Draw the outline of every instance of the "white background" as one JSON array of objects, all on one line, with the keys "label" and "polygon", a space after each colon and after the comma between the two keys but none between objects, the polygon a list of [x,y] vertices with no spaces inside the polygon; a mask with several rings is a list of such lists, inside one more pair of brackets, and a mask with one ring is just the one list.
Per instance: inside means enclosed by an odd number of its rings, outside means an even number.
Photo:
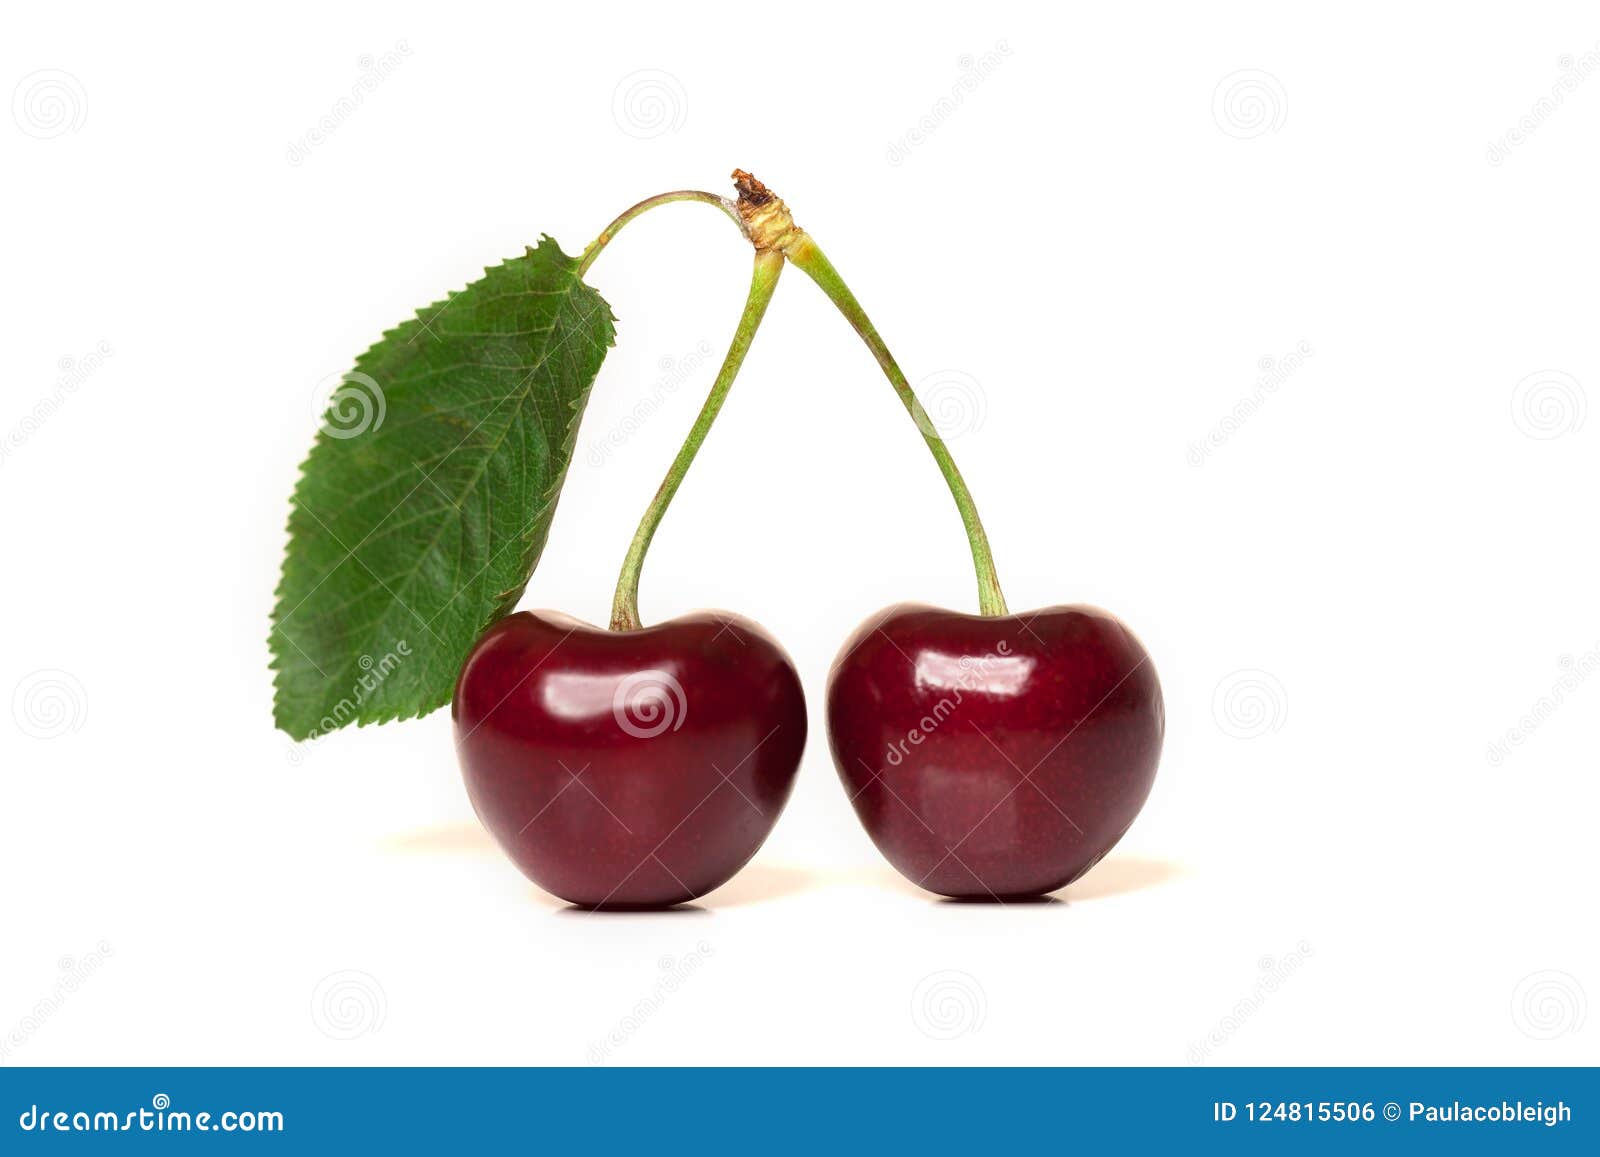
[{"label": "white background", "polygon": [[[1272,4],[1075,11],[990,4],[822,9],[290,4],[262,17],[63,4],[12,9],[0,42],[3,286],[0,631],[0,1029],[4,1063],[267,1062],[1596,1063],[1600,952],[1594,921],[1600,637],[1594,498],[1600,479],[1599,215],[1600,17],[1581,2],[1427,19],[1372,4],[1296,19]],[[942,905],[899,881],[861,831],[831,770],[819,711],[828,662],[858,621],[902,598],[972,609],[976,600],[960,524],[925,449],[859,343],[800,274],[786,277],[738,386],[660,534],[643,581],[647,619],[709,605],[750,614],[786,643],[803,674],[814,727],[794,800],[755,864],[693,912],[638,917],[570,914],[523,880],[477,831],[454,763],[447,716],[339,734],[301,753],[271,726],[266,636],[291,488],[331,380],[385,328],[548,231],[573,253],[634,199],[685,185],[724,191],[735,164],[762,175],[832,255],[937,410],[984,514],[1013,608],[1081,601],[1112,608],[1147,642],[1165,686],[1169,736],[1146,812],[1109,860],[1050,906]],[[620,320],[544,559],[523,602],[602,620],[626,540],[708,386],[746,290],[749,250],[718,213],[684,204],[634,224],[591,271]],[[401,61],[322,142],[288,155],[387,52]],[[710,357],[675,390],[662,382],[702,344]]]}]

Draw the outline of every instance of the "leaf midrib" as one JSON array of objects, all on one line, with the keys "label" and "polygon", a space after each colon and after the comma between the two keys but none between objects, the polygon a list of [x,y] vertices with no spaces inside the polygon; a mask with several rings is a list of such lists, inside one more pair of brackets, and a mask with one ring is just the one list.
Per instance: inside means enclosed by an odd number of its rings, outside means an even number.
[{"label": "leaf midrib", "polygon": [[[552,354],[563,345],[565,340],[542,354],[538,362],[530,368],[516,392],[505,396],[485,418],[440,461],[440,466],[463,445],[504,406],[505,401],[515,397],[519,400],[512,412],[513,416],[524,407],[533,395],[531,384],[535,375],[547,364]],[[455,509],[459,511],[466,499],[474,493],[493,459],[509,435],[514,421],[508,420],[493,444],[482,457],[472,476],[454,500]],[[448,518],[441,518],[434,533],[426,545],[416,555],[414,564],[395,580],[396,591],[408,591],[427,559],[432,554],[449,522]],[[395,593],[393,603],[370,625],[373,631],[386,627],[396,606],[404,610],[432,633],[431,622],[422,620],[421,616]],[[564,310],[570,307],[574,297],[574,290],[582,283],[572,275],[561,295],[563,300],[557,309]],[[488,540],[491,563],[497,555],[492,542],[493,530],[486,520],[485,533]],[[546,459],[550,458],[549,435],[541,418],[538,425],[546,446]],[[368,566],[357,554],[370,538],[370,534],[349,553],[364,566]],[[347,661],[340,666],[341,673],[347,672],[353,664]],[[502,296],[550,296],[554,294],[519,294]],[[445,602],[439,613],[451,605],[452,599]],[[556,332],[557,324],[553,321],[549,331]]]}]

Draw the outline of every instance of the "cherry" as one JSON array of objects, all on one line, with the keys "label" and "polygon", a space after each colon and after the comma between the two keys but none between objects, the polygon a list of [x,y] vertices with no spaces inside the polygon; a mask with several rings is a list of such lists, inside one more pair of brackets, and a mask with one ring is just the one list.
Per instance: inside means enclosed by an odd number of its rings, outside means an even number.
[{"label": "cherry", "polygon": [[468,793],[480,820],[519,868],[540,887],[573,904],[597,909],[672,905],[699,897],[728,881],[759,850],[791,793],[808,727],[800,682],[790,657],[760,626],[737,616],[703,611],[637,630],[607,631],[556,612],[515,613],[492,626],[474,646],[459,677],[453,708],[458,751]]},{"label": "cherry", "polygon": [[[981,616],[901,604],[857,632],[835,663],[828,686],[828,724],[834,759],[866,829],[893,864],[922,887],[954,897],[1033,896],[1062,887],[1092,867],[1126,832],[1150,792],[1165,726],[1160,688],[1146,651],[1117,618],[1092,607],[1058,605],[1026,616],[1008,613],[985,530],[970,492],[932,419],[844,277],[775,193],[747,171],[733,171],[737,201],[694,189],[658,194],[625,210],[586,248],[574,271],[581,279],[626,223],[659,206],[690,201],[718,207],[754,248],[750,289],[726,356],[696,420],[638,526],[618,578],[609,631],[554,612],[522,612],[495,622],[472,647],[455,688],[453,714],[467,791],[480,818],[522,871],[555,895],[587,907],[668,906],[700,896],[731,878],[760,848],[791,791],[807,733],[804,701],[793,664],[776,641],[747,619],[702,612],[646,628],[637,609],[640,574],[654,536],[737,376],[786,265],[794,265],[819,287],[866,345],[924,440],[949,489],[971,548]],[[530,529],[552,508],[561,484],[559,473],[520,541],[531,569],[544,539]],[[569,403],[559,470],[569,458],[580,404]],[[941,244],[940,238],[888,229],[898,246]],[[538,450],[550,465],[548,409],[540,409]]]},{"label": "cherry", "polygon": [[[637,591],[647,550],[739,372],[784,268],[783,255],[757,246],[747,299],[725,359],[697,418],[645,513],[626,554],[617,584],[609,632],[555,612],[523,612],[497,622],[472,647],[453,697],[458,751],[472,806],[508,855],[534,882],[567,901],[585,907],[660,907],[689,901],[724,884],[754,855],[769,834],[792,788],[808,729],[803,695],[793,663],[776,641],[748,619],[703,611],[649,627],[641,625]],[[624,213],[596,246],[650,204],[646,202]],[[585,269],[599,249],[592,245],[582,264]],[[669,194],[659,202],[696,195]]]},{"label": "cherry", "polygon": [[996,899],[1041,895],[1066,886],[1094,866],[1126,832],[1151,791],[1163,737],[1164,706],[1156,673],[1143,646],[1115,616],[1089,606],[1057,606],[1029,614],[980,616],[903,603],[857,629],[832,666],[827,692],[828,731],[835,764],[861,822],[889,862],[916,885],[949,897]]},{"label": "cherry", "polygon": [[978,617],[916,605],[898,605],[856,632],[833,665],[828,691],[828,729],[835,762],[861,820],[882,852],[902,873],[929,890],[957,897],[1003,898],[1038,895],[1062,887],[1094,865],[1126,832],[1150,791],[1165,726],[1160,688],[1144,648],[1116,618],[1092,607],[1060,606],[1021,616],[1008,614],[989,543],[972,497],[944,441],[869,316],[834,265],[770,189],[748,173],[735,170],[738,210],[754,243],[780,252],[822,290],[864,342],[915,423],[950,490],[971,547],[981,613]]}]

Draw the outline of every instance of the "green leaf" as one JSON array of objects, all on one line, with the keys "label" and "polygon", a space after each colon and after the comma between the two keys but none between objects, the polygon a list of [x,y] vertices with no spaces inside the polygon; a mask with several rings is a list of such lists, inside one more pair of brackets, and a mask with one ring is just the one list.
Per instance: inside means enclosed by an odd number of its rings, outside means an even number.
[{"label": "green leaf", "polygon": [[419,716],[448,703],[464,655],[484,629],[515,606],[543,549],[589,391],[614,337],[614,319],[606,302],[577,276],[577,262],[548,238],[389,332],[362,356],[337,389],[292,498],[287,549],[270,639],[276,678],[275,723],[296,739],[313,738],[337,727]]}]

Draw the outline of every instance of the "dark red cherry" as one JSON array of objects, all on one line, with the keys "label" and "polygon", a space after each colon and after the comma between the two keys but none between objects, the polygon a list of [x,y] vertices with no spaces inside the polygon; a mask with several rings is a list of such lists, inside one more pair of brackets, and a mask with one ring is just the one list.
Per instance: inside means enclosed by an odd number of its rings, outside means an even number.
[{"label": "dark red cherry", "polygon": [[512,614],[489,629],[469,654],[458,681],[453,708],[457,747],[469,796],[481,821],[521,870],[539,886],[571,903],[588,907],[666,906],[694,899],[725,883],[750,860],[772,829],[792,790],[808,727],[801,686],[792,662],[777,642],[752,621],[705,611],[626,633],[604,630],[559,613],[541,611]]},{"label": "dark red cherry", "polygon": [[833,758],[859,817],[881,852],[904,876],[925,889],[951,897],[1003,899],[1044,894],[1063,887],[1091,868],[1125,834],[1150,792],[1163,739],[1165,711],[1157,675],[1143,646],[1117,618],[1092,606],[1058,606],[1026,614],[985,617],[902,603],[861,627],[846,644],[832,667],[827,694],[828,727]]}]

